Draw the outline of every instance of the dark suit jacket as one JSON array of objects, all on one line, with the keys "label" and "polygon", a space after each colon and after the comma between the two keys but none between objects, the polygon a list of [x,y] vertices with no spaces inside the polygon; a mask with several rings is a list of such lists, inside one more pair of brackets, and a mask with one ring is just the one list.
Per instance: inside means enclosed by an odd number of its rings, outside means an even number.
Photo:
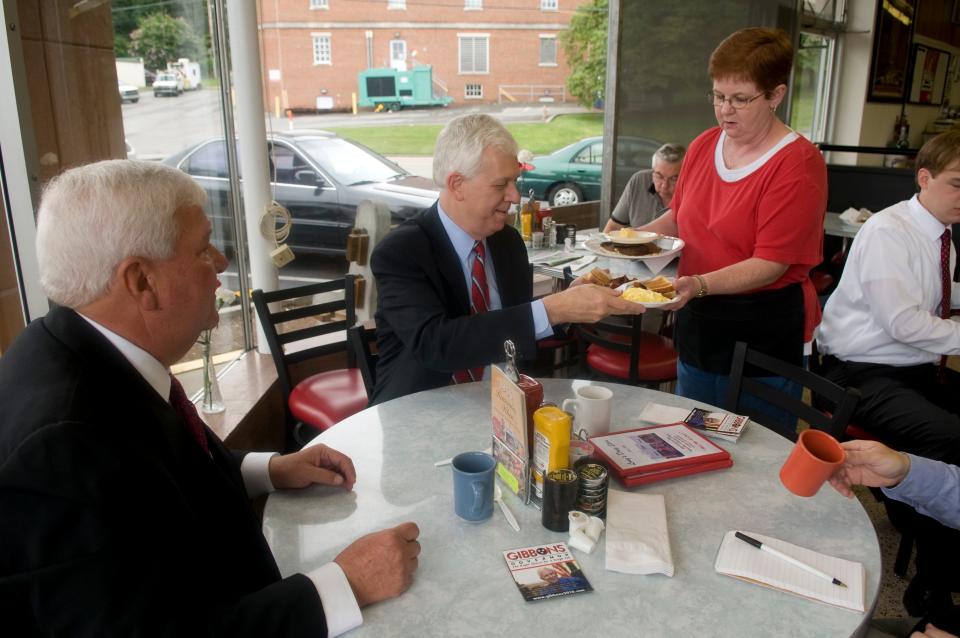
[{"label": "dark suit jacket", "polygon": [[133,636],[137,635],[326,636],[325,619],[315,587],[304,574],[282,579],[243,488],[238,459],[208,431],[212,459],[201,450],[178,415],[105,338],[73,311],[57,307],[41,320],[32,323],[0,359],[0,617],[5,635]]},{"label": "dark suit jacket", "polygon": [[506,339],[514,340],[519,358],[530,358],[536,355],[536,343],[530,302],[532,298],[532,271],[522,239],[512,227],[506,227],[487,238],[488,258],[492,258],[503,309],[474,315],[470,314],[468,293],[459,260],[440,220],[436,204],[397,227],[380,242],[372,254],[371,267],[378,288],[377,339],[379,354],[373,404],[416,392],[448,385],[453,372],[504,360],[503,344]]}]

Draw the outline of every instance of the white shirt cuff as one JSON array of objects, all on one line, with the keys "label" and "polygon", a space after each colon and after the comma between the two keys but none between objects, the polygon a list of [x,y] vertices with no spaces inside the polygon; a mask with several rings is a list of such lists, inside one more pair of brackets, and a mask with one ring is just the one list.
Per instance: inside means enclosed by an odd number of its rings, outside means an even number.
[{"label": "white shirt cuff", "polygon": [[315,586],[321,599],[326,620],[328,633],[328,638],[334,638],[361,625],[363,620],[361,611],[348,581],[340,566],[335,562],[330,562],[307,574]]},{"label": "white shirt cuff", "polygon": [[260,495],[270,493],[275,490],[269,476],[269,460],[278,454],[274,452],[250,452],[245,455],[241,464],[240,470],[248,497],[255,498]]}]

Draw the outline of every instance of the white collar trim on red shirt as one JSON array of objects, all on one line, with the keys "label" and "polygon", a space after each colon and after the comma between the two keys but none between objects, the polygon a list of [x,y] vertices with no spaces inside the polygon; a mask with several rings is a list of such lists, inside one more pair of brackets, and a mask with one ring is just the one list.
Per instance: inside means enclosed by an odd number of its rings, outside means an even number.
[{"label": "white collar trim on red shirt", "polygon": [[796,132],[791,130],[782,137],[774,146],[761,156],[746,166],[736,169],[728,169],[724,163],[722,150],[726,136],[725,132],[721,132],[715,147],[715,167],[719,177],[726,182],[734,182],[743,179],[759,169],[774,155],[782,148],[800,137]]}]

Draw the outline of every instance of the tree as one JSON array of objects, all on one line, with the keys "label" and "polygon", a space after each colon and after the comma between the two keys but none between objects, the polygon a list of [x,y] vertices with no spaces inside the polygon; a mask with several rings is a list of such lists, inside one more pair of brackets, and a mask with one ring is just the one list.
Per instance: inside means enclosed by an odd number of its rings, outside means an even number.
[{"label": "tree", "polygon": [[167,68],[167,63],[182,57],[197,59],[203,52],[202,41],[188,22],[181,17],[175,18],[165,13],[157,12],[143,17],[138,24],[138,28],[130,34],[130,52],[144,59],[145,69],[161,70]]},{"label": "tree", "polygon": [[593,0],[589,3],[581,5],[571,18],[570,27],[560,35],[567,62],[571,71],[567,81],[567,88],[584,106],[592,106],[604,96],[606,71],[608,10],[608,0]]}]

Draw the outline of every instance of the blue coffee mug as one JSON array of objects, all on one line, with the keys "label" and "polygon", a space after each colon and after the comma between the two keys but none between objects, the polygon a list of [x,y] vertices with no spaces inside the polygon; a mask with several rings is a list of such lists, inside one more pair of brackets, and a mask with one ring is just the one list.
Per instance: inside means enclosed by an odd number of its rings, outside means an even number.
[{"label": "blue coffee mug", "polygon": [[465,452],[454,457],[452,461],[455,511],[458,516],[469,521],[481,521],[491,517],[493,510],[494,473],[496,462],[491,455],[481,452]]}]

